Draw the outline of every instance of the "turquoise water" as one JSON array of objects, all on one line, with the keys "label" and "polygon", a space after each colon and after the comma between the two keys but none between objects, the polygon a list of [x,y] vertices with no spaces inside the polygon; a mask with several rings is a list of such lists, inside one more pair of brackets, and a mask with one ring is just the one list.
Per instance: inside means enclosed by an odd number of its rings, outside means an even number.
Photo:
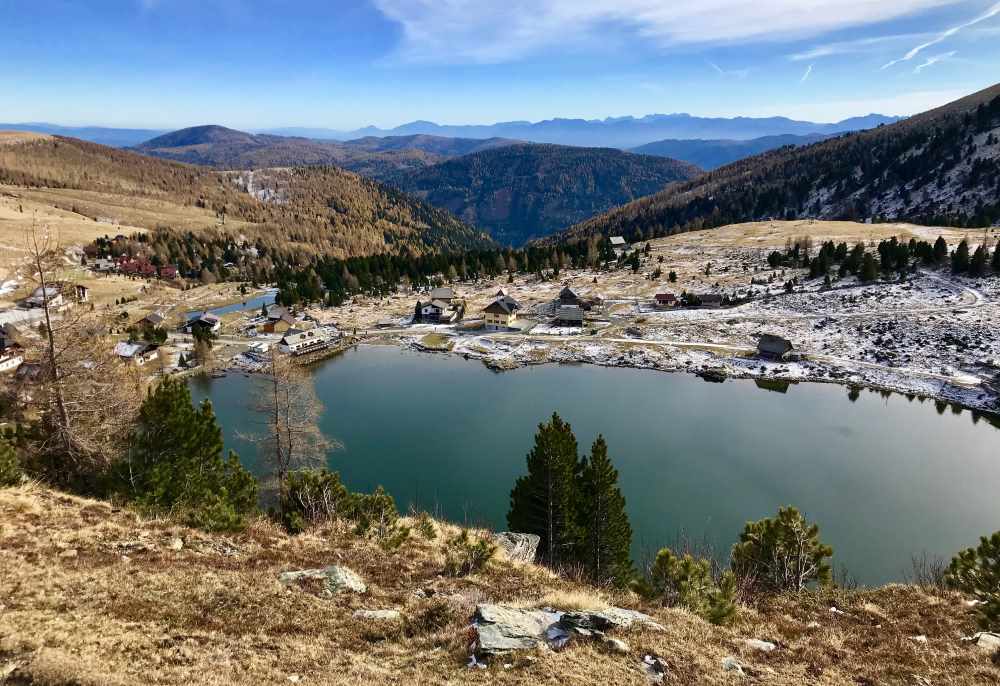
[{"label": "turquoise water", "polygon": [[[214,308],[208,310],[207,312],[220,316],[233,312],[248,310],[260,310],[262,306],[274,303],[276,299],[277,291],[268,291],[266,293],[244,301]],[[187,319],[197,318],[204,314],[204,311],[191,311],[187,313]]]},{"label": "turquoise water", "polygon": [[[986,421],[928,402],[864,391],[852,402],[845,387],[825,384],[794,384],[783,393],[762,389],[750,381],[705,382],[692,375],[589,366],[547,365],[496,374],[477,362],[454,356],[415,353],[391,347],[364,346],[316,366],[314,380],[325,409],[321,428],[345,446],[329,455],[329,463],[355,491],[384,485],[403,510],[410,504],[456,521],[503,528],[513,481],[522,473],[537,425],[556,411],[572,424],[583,453],[601,432],[615,461],[635,534],[633,552],[639,563],[683,535],[709,545],[723,558],[746,521],[773,514],[781,505],[794,504],[820,525],[823,538],[835,548],[834,561],[862,584],[904,579],[914,554],[950,555],[1000,526],[1000,431]],[[236,449],[251,468],[255,467],[253,446],[237,439],[235,432],[255,430],[246,406],[260,380],[232,375],[225,379],[192,381],[195,398],[211,397],[223,425],[228,446]]]}]

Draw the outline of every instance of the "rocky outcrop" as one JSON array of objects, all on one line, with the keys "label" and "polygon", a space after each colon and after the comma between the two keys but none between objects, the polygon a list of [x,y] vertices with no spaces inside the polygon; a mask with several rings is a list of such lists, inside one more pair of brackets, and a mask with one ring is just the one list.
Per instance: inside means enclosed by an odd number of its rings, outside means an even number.
[{"label": "rocky outcrop", "polygon": [[484,604],[477,607],[472,626],[475,637],[473,652],[482,657],[541,647],[545,647],[558,650],[563,647],[574,637],[584,637],[599,640],[612,652],[627,653],[630,648],[622,641],[606,637],[605,632],[640,625],[657,630],[663,630],[662,626],[647,615],[635,611],[612,607],[605,610],[564,612],[550,609],[526,609]]},{"label": "rocky outcrop", "polygon": [[353,617],[357,619],[363,619],[377,621],[397,621],[401,619],[401,614],[398,610],[392,609],[360,609],[353,612]]},{"label": "rocky outcrop", "polygon": [[493,535],[493,541],[506,552],[509,560],[525,563],[533,563],[535,558],[540,539],[538,535],[532,534],[509,532],[500,532]]},{"label": "rocky outcrop", "polygon": [[337,566],[329,566],[324,568],[284,572],[279,575],[279,581],[286,585],[302,585],[314,581],[320,581],[323,587],[320,594],[329,597],[342,592],[349,592],[362,594],[367,591],[367,586],[358,574],[345,567]]}]

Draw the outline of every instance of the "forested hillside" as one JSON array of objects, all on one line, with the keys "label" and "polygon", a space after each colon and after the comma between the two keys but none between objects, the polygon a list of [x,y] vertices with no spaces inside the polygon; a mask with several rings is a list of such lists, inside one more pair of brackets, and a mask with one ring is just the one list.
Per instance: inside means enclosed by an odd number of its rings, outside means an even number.
[{"label": "forested hillside", "polygon": [[523,144],[492,149],[454,159],[420,170],[395,174],[387,180],[405,191],[452,212],[469,223],[488,230],[498,242],[517,246],[529,239],[549,235],[604,210],[657,191],[673,181],[689,179],[700,173],[693,165],[665,158],[637,155],[606,148],[580,148],[540,144]]},{"label": "forested hillside", "polygon": [[634,148],[630,152],[642,154],[668,157],[688,162],[706,170],[711,170],[740,159],[790,145],[795,146],[807,145],[826,139],[829,135],[819,134],[795,135],[794,134],[766,136],[748,140],[720,139],[715,140],[697,139],[665,139]]},{"label": "forested hillside", "polygon": [[[289,261],[317,255],[343,257],[402,251],[421,253],[489,246],[489,238],[451,215],[386,186],[335,167],[318,167],[250,172],[222,172],[161,160],[73,139],[52,137],[0,147],[0,184],[99,192],[90,202],[100,203],[102,216],[114,219],[119,207],[128,207],[137,198],[152,198],[178,206],[204,210],[205,222],[197,234],[215,238],[239,231],[241,241]],[[179,239],[179,233],[158,222],[145,228],[156,229],[159,237]]]},{"label": "forested hillside", "polygon": [[802,148],[783,149],[744,159],[572,227],[562,238],[572,239],[595,234],[646,237],[771,217],[790,218],[811,217],[833,219],[907,220],[919,223],[985,227],[1000,221],[1000,84],[950,104],[889,126],[847,135]]}]

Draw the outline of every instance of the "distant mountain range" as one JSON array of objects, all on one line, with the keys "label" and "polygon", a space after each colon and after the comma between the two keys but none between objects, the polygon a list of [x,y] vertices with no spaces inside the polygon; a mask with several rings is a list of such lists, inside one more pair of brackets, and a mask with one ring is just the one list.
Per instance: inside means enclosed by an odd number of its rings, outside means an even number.
[{"label": "distant mountain range", "polygon": [[730,139],[714,140],[690,139],[691,140],[669,139],[651,143],[631,149],[635,153],[668,157],[686,161],[706,170],[711,170],[741,159],[789,145],[796,146],[809,145],[826,139],[830,135],[820,134],[797,135],[789,134],[774,136],[768,136],[747,140],[734,140]]},{"label": "distant mountain range", "polygon": [[177,130],[134,146],[134,151],[161,158],[224,169],[257,169],[261,168],[333,165],[377,179],[400,170],[421,168],[455,156],[513,143],[502,139],[460,139],[418,135],[401,137],[367,138],[345,142],[249,133],[215,125],[207,125]]},{"label": "distant mountain range", "polygon": [[0,130],[8,130],[27,131],[75,138],[112,147],[127,147],[135,145],[166,132],[162,130],[97,127],[77,127],[63,126],[41,122],[29,123],[0,123]]},{"label": "distant mountain range", "polygon": [[794,120],[784,117],[755,118],[751,117],[722,118],[718,117],[699,117],[686,114],[655,114],[642,117],[619,117],[600,120],[568,119],[553,119],[536,122],[515,121],[484,125],[441,125],[427,121],[416,121],[390,129],[367,127],[353,131],[293,128],[268,130],[264,133],[344,140],[370,136],[429,135],[470,138],[490,138],[497,137],[535,142],[592,147],[612,147],[628,149],[665,139],[727,139],[742,140],[789,134],[800,136],[813,134],[830,135],[871,128],[897,121],[901,118],[875,114],[851,118],[833,123],[819,123]]},{"label": "distant mountain range", "polygon": [[496,242],[518,246],[530,239],[549,235],[597,213],[663,189],[669,183],[695,177],[702,171],[691,164],[667,158],[633,154],[614,149],[561,146],[546,144],[520,144],[499,147],[458,157],[418,170],[404,170],[385,178],[387,182],[437,207],[448,210],[469,224],[488,230]]},{"label": "distant mountain range", "polygon": [[[666,139],[745,140],[768,136],[791,135],[829,135],[871,128],[896,121],[901,118],[875,114],[847,119],[833,123],[818,123],[781,117],[740,117],[730,118],[693,116],[688,114],[654,114],[641,117],[619,117],[596,120],[557,118],[537,122],[513,121],[484,125],[441,125],[428,121],[416,121],[390,129],[371,127],[348,131],[325,128],[287,127],[252,130],[254,134],[326,140],[351,141],[367,138],[433,136],[438,138],[489,139],[499,138],[542,143],[627,149]],[[134,147],[168,132],[164,130],[93,127],[70,127],[41,122],[27,123],[0,123],[0,129],[33,131],[77,138],[115,147]]]},{"label": "distant mountain range", "polygon": [[634,240],[676,232],[771,218],[794,218],[899,220],[932,225],[977,226],[1000,225],[1000,83],[949,104],[884,127],[840,136],[804,147],[789,147],[746,158],[617,208],[570,228],[558,240],[574,240],[597,234],[625,236]]}]

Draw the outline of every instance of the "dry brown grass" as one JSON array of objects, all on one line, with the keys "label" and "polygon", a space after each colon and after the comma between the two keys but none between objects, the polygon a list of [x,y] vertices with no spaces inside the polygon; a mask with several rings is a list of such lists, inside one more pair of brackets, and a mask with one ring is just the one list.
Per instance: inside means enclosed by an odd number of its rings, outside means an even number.
[{"label": "dry brown grass", "polygon": [[[263,520],[236,537],[208,535],[104,503],[76,498],[33,485],[0,490],[0,682],[18,684],[281,684],[296,676],[305,684],[592,684],[646,684],[639,662],[645,653],[655,653],[667,660],[671,684],[728,684],[740,681],[720,668],[723,657],[735,654],[747,668],[751,684],[996,684],[1000,673],[985,654],[958,641],[973,628],[959,597],[898,585],[865,592],[834,591],[775,598],[758,608],[743,608],[731,628],[717,628],[683,611],[645,606],[634,597],[616,597],[581,587],[535,567],[494,560],[481,573],[460,579],[442,576],[444,534],[430,541],[416,533],[396,552],[386,552],[375,542],[353,536],[345,527],[329,526],[292,538]],[[648,611],[667,628],[664,633],[638,629],[621,635],[633,647],[630,656],[611,655],[596,645],[579,642],[558,653],[519,655],[482,670],[467,668],[468,621],[477,601],[587,607],[610,600]],[[278,572],[332,564],[346,564],[367,579],[370,593],[324,599],[306,589],[284,587],[276,581]],[[351,613],[360,608],[399,608],[403,621],[383,623],[355,620]],[[742,644],[747,637],[778,642],[780,649],[771,654],[753,653]],[[176,536],[185,542],[181,551],[167,545]],[[830,606],[841,608],[847,615],[832,615]],[[927,644],[909,637],[923,634]]]}]

